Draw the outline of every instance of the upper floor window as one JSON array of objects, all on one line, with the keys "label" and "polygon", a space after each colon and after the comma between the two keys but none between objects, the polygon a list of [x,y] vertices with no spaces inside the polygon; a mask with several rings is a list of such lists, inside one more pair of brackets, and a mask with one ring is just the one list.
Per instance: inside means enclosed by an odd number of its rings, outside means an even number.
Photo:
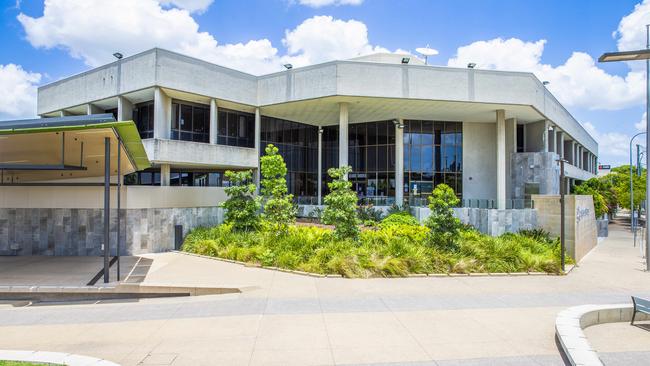
[{"label": "upper floor window", "polygon": [[255,120],[253,114],[243,112],[219,109],[218,118],[218,138],[217,143],[225,145],[247,147],[254,147],[254,142],[255,134],[254,130],[255,126]]},{"label": "upper floor window", "polygon": [[135,122],[138,130],[142,139],[153,138],[154,134],[154,105],[153,101],[149,101],[135,105],[133,112],[133,119]]},{"label": "upper floor window", "polygon": [[201,142],[209,142],[210,108],[204,105],[181,102],[174,101],[172,104],[171,123],[171,139],[178,140]]}]

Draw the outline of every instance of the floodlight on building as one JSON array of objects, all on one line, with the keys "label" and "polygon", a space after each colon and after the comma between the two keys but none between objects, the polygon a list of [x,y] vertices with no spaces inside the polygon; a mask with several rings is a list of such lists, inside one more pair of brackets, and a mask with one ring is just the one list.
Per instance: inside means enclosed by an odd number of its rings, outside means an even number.
[{"label": "floodlight on building", "polygon": [[119,53],[120,52],[117,52],[113,53],[113,56],[119,60],[123,58],[123,54]]},{"label": "floodlight on building", "polygon": [[472,69],[474,69],[476,67],[476,63],[471,62],[467,64],[467,68]]},{"label": "floodlight on building", "polygon": [[291,70],[293,67],[293,65],[289,63],[283,65],[287,70]]},{"label": "floodlight on building", "polygon": [[551,83],[548,81],[542,81],[542,84],[545,86],[549,85]]},{"label": "floodlight on building", "polygon": [[408,57],[403,57],[401,61],[402,64],[408,64],[410,62],[410,58]]}]

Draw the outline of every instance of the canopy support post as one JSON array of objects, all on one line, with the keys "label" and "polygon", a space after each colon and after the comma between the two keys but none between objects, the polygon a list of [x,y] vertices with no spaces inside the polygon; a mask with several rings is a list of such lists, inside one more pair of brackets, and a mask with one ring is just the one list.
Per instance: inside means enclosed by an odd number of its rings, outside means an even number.
[{"label": "canopy support post", "polygon": [[104,165],[104,254],[104,283],[109,283],[109,251],[110,229],[110,138],[105,137],[104,142],[105,146]]}]

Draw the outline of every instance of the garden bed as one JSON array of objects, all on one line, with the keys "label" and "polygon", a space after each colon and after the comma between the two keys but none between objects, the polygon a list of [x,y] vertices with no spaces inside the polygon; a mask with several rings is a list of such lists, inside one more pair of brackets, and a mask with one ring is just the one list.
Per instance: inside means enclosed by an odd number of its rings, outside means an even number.
[{"label": "garden bed", "polygon": [[338,240],[330,228],[302,224],[291,225],[286,233],[280,233],[269,228],[248,232],[235,232],[229,224],[208,228],[200,228],[193,231],[187,236],[182,250],[186,252],[267,267],[325,275],[340,275],[353,278],[388,277],[404,277],[419,274],[540,273],[560,274],[559,242],[538,233],[505,234],[499,237],[491,237],[470,229],[461,230],[454,249],[436,247],[427,226],[404,224],[394,225],[380,225],[374,229],[361,231],[358,240]]}]

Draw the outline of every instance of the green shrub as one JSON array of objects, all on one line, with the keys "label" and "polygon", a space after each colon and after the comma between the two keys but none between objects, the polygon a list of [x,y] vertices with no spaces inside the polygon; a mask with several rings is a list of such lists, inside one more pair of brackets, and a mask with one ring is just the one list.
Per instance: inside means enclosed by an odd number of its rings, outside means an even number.
[{"label": "green shrub", "polygon": [[261,193],[264,204],[264,219],[280,233],[286,233],[289,224],[294,223],[297,210],[292,201],[293,197],[288,191],[286,179],[287,169],[283,157],[278,152],[278,148],[269,143],[265,150],[265,155],[260,158],[261,176],[262,174],[261,187]]},{"label": "green shrub", "polygon": [[360,220],[364,223],[370,221],[377,223],[382,219],[383,213],[379,210],[375,208],[372,203],[367,203],[369,204],[359,205],[357,214]]},{"label": "green shrub", "polygon": [[456,207],[460,201],[451,188],[445,184],[439,184],[428,198],[429,202],[430,216],[427,218],[426,225],[431,231],[430,241],[434,245],[444,250],[453,251],[458,250],[457,239],[462,226],[460,220],[454,216],[453,207]]},{"label": "green shrub", "polygon": [[347,179],[347,174],[352,171],[350,166],[337,168],[330,168],[328,171],[329,176],[333,178],[332,182],[327,184],[331,192],[324,198],[326,207],[323,213],[322,219],[325,224],[330,224],[335,226],[335,236],[339,239],[357,239],[359,232],[359,219],[357,216],[357,194],[351,189],[352,185]]},{"label": "green shrub", "polygon": [[419,224],[418,220],[413,216],[409,212],[399,211],[394,213],[390,214],[381,221],[379,225],[380,227],[384,227],[392,225],[409,225],[418,226]]},{"label": "green shrub", "polygon": [[225,223],[230,223],[235,231],[250,231],[256,229],[259,224],[258,212],[260,208],[260,203],[258,197],[253,196],[257,187],[251,182],[252,172],[250,171],[226,171],[225,175],[232,185],[225,188],[228,199],[221,205],[226,209],[225,218]]}]

